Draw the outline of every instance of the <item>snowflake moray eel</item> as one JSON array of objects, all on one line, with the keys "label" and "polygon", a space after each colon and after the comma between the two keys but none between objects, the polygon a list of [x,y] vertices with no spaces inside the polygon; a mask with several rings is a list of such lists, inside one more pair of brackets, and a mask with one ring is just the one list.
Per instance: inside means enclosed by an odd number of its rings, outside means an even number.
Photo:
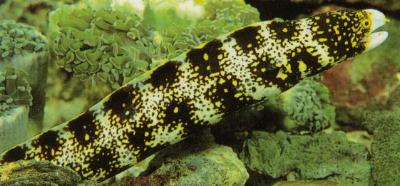
[{"label": "snowflake moray eel", "polygon": [[326,13],[293,21],[268,21],[256,23],[234,31],[195,48],[171,60],[167,60],[157,67],[145,73],[107,96],[101,101],[82,114],[71,120],[55,127],[3,153],[0,157],[0,164],[25,159],[48,160],[57,165],[69,167],[79,173],[83,178],[102,181],[120,172],[169,145],[181,141],[189,135],[205,127],[217,124],[224,116],[245,106],[253,104],[277,95],[293,86],[303,78],[317,74],[344,60],[354,57],[381,44],[388,36],[387,31],[372,32],[385,23],[386,19],[381,12],[371,9],[367,10],[345,10]]}]

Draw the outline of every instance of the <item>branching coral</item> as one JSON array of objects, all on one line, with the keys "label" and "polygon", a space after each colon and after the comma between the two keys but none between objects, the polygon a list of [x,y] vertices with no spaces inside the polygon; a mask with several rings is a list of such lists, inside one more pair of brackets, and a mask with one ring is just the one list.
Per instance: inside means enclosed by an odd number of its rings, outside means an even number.
[{"label": "branching coral", "polygon": [[0,71],[0,116],[10,109],[15,107],[19,105],[26,105],[28,106],[32,104],[32,97],[30,93],[31,89],[28,82],[25,77],[25,74],[12,68],[7,68]]},{"label": "branching coral", "polygon": [[14,57],[31,53],[37,53],[42,52],[47,50],[47,46],[46,39],[37,31],[32,27],[24,24],[18,23],[12,20],[2,20],[0,23],[0,62],[10,60]]},{"label": "branching coral", "polygon": [[281,95],[282,103],[282,107],[287,116],[284,123],[285,127],[289,129],[297,130],[318,131],[323,129],[327,127],[335,122],[335,107],[331,103],[329,97],[329,90],[324,85],[319,82],[312,79],[307,79],[302,81],[294,87]]},{"label": "branching coral", "polygon": [[[219,35],[233,28],[258,21],[258,12],[254,9],[240,1],[222,1],[212,0],[205,2],[200,7],[205,11],[201,14],[201,19],[197,17],[187,17],[187,14],[182,14],[181,9],[176,8],[176,1],[169,1],[160,5],[149,1],[145,6],[143,11],[128,11],[120,6],[113,6],[112,1],[89,1],[73,6],[63,6],[52,14],[50,20],[50,36],[56,57],[58,65],[83,80],[90,79],[107,83],[111,88],[116,88],[157,64],[158,60],[175,57],[187,49]],[[165,19],[174,21],[165,21]]]}]

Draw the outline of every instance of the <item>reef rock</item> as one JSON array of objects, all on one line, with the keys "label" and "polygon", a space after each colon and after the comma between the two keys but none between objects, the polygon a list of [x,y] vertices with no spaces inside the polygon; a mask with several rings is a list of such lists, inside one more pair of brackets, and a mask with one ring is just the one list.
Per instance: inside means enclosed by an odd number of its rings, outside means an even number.
[{"label": "reef rock", "polygon": [[168,155],[163,157],[162,164],[153,172],[149,175],[133,178],[125,178],[117,185],[235,185],[239,186],[245,184],[249,176],[244,165],[230,147],[215,144],[210,133],[206,131],[189,139],[182,143],[172,146],[172,148],[166,149],[169,152],[160,152]]},{"label": "reef rock", "polygon": [[46,161],[20,161],[16,162],[10,163],[0,166],[0,185],[5,186],[15,186],[38,185],[55,185],[72,186],[76,185],[82,181],[78,174],[67,168],[60,167],[52,164]]},{"label": "reef rock", "polygon": [[312,135],[289,135],[284,132],[271,133],[255,131],[250,138],[245,142],[243,150],[240,157],[245,163],[248,168],[255,172],[269,176],[273,178],[281,178],[285,176],[291,180],[318,179],[325,179],[341,183],[345,185],[359,184],[360,185],[369,185],[370,166],[367,160],[368,156],[368,152],[365,146],[351,142],[346,139],[345,133],[341,132],[333,132],[330,134],[324,133],[320,133]]}]

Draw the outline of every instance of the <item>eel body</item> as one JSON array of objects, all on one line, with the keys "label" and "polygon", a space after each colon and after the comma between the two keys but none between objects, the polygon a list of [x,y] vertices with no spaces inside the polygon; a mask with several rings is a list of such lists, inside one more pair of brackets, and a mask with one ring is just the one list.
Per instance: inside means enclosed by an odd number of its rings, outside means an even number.
[{"label": "eel body", "polygon": [[79,116],[67,122],[57,126],[3,153],[0,157],[0,164],[25,159],[48,160],[57,165],[69,167],[79,173],[83,178],[102,181],[120,172],[165,147],[180,141],[189,135],[205,127],[217,124],[224,116],[245,106],[259,102],[288,89],[304,78],[321,72],[346,59],[351,58],[382,43],[388,37],[386,32],[371,33],[378,27],[383,25],[384,15],[376,10],[362,10],[354,11],[346,10],[327,13],[293,21],[269,21],[256,23],[237,30],[190,50],[174,59],[168,60],[107,96],[101,101]]}]

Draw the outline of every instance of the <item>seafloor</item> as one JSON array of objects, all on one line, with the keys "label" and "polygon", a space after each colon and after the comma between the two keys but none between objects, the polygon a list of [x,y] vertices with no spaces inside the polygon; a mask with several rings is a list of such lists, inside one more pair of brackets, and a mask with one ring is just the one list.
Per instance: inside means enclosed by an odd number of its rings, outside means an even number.
[{"label": "seafloor", "polygon": [[102,183],[84,181],[73,171],[44,162],[19,162],[0,166],[0,185],[243,185],[308,186],[361,185],[395,186],[400,184],[400,0],[343,0],[339,1],[307,0],[287,0],[283,1],[261,0],[138,0],[0,0],[0,153],[56,125],[72,119],[114,90],[155,66],[163,59],[175,57],[190,48],[241,27],[262,20],[278,19],[285,20],[301,18],[332,10],[374,8],[380,10],[391,20],[383,29],[390,33],[386,42],[377,48],[352,60],[343,63],[317,76],[303,81],[280,96],[251,108],[246,108],[231,115],[218,125],[193,136],[150,157],[124,172]]}]

